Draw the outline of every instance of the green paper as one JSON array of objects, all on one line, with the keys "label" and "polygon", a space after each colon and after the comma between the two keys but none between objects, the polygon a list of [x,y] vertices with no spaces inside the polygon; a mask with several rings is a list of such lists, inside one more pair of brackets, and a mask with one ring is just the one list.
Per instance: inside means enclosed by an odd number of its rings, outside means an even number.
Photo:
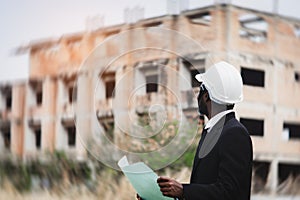
[{"label": "green paper", "polygon": [[119,165],[121,169],[132,185],[136,191],[143,200],[170,200],[174,198],[172,198],[167,197],[163,196],[157,183],[157,178],[158,178],[157,174],[153,172],[153,170],[144,163],[140,162],[129,165],[126,157],[124,157],[119,161]]}]

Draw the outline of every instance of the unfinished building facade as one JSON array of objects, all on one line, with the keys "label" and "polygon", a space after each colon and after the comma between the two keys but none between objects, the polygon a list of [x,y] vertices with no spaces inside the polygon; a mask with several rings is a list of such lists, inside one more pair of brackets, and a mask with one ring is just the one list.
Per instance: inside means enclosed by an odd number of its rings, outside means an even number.
[{"label": "unfinished building facade", "polygon": [[[225,60],[236,66],[241,73],[244,84],[244,101],[236,106],[239,120],[247,127],[252,138],[254,149],[254,175],[257,179],[253,189],[257,192],[269,191],[286,193],[287,180],[289,176],[299,177],[300,157],[300,21],[290,18],[229,5],[216,5],[208,7],[185,11],[178,15],[168,15],[155,18],[141,20],[132,24],[124,24],[102,28],[94,31],[65,35],[60,38],[34,42],[19,48],[18,53],[30,52],[30,76],[28,82],[14,83],[2,83],[0,92],[1,100],[0,147],[3,155],[10,154],[22,158],[33,157],[43,152],[52,152],[56,150],[63,150],[80,158],[86,157],[86,150],[80,141],[88,138],[94,127],[100,125],[108,134],[111,141],[120,142],[116,133],[116,121],[128,123],[128,116],[116,115],[111,105],[114,99],[118,107],[127,110],[133,109],[141,116],[153,104],[175,105],[172,95],[166,98],[161,95],[165,90],[163,84],[182,97],[182,108],[188,117],[197,117],[197,105],[195,95],[171,72],[164,70],[164,65],[183,75],[195,92],[198,88],[198,84],[193,78],[195,74],[205,71],[214,61]],[[113,58],[120,55],[122,47],[128,45],[133,49],[141,45],[150,46],[158,41],[171,44],[173,50],[180,49],[188,61],[177,55],[154,50],[145,54],[122,55],[120,59],[107,68],[100,63],[106,63]],[[156,27],[177,31],[206,47],[201,51],[192,49],[170,35],[160,41],[151,30]],[[81,70],[82,63],[99,44],[103,45],[97,55],[97,64],[93,63],[91,69]],[[118,43],[114,42],[104,43],[107,39],[136,28],[140,29]],[[136,85],[141,86],[138,90],[134,105],[127,102],[131,93],[129,88],[135,88]],[[90,118],[96,113],[97,121]],[[124,81],[126,85],[117,83]],[[96,75],[97,82],[93,81]]]}]

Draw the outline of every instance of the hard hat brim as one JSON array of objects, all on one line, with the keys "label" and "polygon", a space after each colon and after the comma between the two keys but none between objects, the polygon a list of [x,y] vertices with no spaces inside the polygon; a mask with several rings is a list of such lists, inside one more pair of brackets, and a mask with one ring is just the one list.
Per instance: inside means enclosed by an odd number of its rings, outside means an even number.
[{"label": "hard hat brim", "polygon": [[202,74],[197,74],[195,77],[198,82],[204,82],[204,73],[200,73]]}]

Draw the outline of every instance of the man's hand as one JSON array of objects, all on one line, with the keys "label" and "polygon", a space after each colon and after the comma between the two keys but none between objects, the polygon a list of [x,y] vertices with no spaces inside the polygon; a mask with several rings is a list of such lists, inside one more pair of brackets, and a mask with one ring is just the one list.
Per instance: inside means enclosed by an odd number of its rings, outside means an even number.
[{"label": "man's hand", "polygon": [[136,196],[137,200],[142,200],[142,199],[137,193]]},{"label": "man's hand", "polygon": [[182,198],[183,194],[183,188],[182,184],[173,179],[166,177],[159,177],[157,180],[158,186],[159,184],[160,189],[164,196],[166,196],[174,198]]}]

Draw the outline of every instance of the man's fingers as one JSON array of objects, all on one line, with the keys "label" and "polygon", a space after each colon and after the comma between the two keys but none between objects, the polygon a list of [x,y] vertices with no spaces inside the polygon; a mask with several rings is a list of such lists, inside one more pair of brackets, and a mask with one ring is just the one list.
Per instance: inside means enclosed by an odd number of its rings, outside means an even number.
[{"label": "man's fingers", "polygon": [[157,183],[166,182],[170,181],[171,179],[167,177],[162,176],[157,179]]},{"label": "man's fingers", "polygon": [[171,189],[164,187],[166,188],[160,188],[160,191],[163,192],[169,192],[170,190]]},{"label": "man's fingers", "polygon": [[170,182],[161,182],[157,184],[160,186],[158,187],[170,187]]},{"label": "man's fingers", "polygon": [[136,197],[138,200],[142,200],[142,198],[137,194],[136,193]]},{"label": "man's fingers", "polygon": [[171,193],[169,192],[162,192],[163,195],[169,197],[173,197]]}]

